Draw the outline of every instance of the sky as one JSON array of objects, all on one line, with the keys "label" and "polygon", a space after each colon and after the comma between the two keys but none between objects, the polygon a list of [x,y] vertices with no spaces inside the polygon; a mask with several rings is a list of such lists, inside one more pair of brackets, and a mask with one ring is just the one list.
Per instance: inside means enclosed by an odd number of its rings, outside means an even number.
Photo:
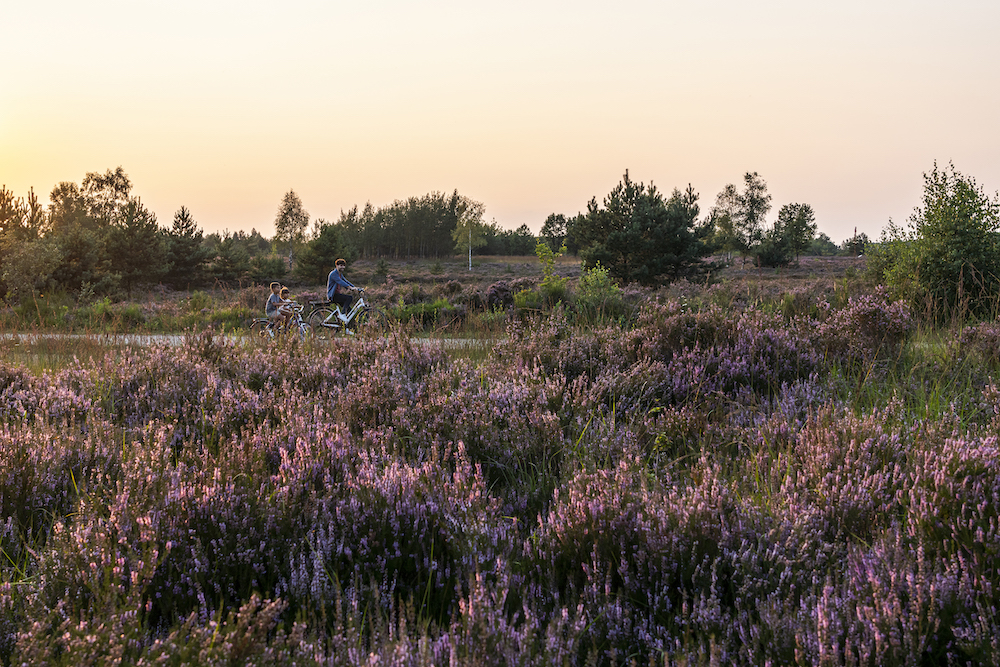
[{"label": "sky", "polygon": [[745,172],[759,172],[773,198],[770,222],[785,203],[809,203],[821,230],[838,243],[858,230],[876,239],[889,219],[904,224],[920,200],[925,172],[950,161],[992,195],[1000,186],[1000,1],[849,0],[833,3],[774,0],[464,1],[342,1],[88,0],[2,1],[4,28],[0,44],[0,183],[23,197],[32,187],[44,203],[55,184],[123,166],[134,191],[166,227],[183,204],[206,232],[256,229],[269,237],[282,196],[294,189],[313,219],[337,220],[342,210],[452,190],[485,204],[486,218],[510,229],[526,223],[536,233],[549,213],[575,214],[609,193],[625,174],[666,192],[692,184],[706,214],[727,182],[740,184]]}]

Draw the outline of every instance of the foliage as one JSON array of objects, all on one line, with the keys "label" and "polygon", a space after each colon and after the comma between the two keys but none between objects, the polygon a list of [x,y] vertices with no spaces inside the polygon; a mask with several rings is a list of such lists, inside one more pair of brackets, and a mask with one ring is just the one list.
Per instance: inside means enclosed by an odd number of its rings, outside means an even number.
[{"label": "foliage", "polygon": [[717,196],[715,205],[710,212],[706,223],[710,231],[710,244],[713,249],[725,251],[730,258],[733,252],[739,252],[744,259],[752,255],[759,255],[758,246],[765,242],[769,246],[763,253],[772,257],[781,234],[770,234],[770,238],[766,238],[764,227],[765,218],[771,207],[771,196],[767,192],[766,182],[755,172],[744,174],[744,188],[741,193],[734,184],[727,184]]},{"label": "foliage", "polygon": [[385,282],[388,278],[388,271],[389,269],[388,264],[384,259],[380,259],[377,263],[373,273],[373,278],[375,282]]},{"label": "foliage", "polygon": [[783,228],[776,224],[763,234],[758,244],[753,248],[752,252],[758,265],[766,267],[783,267],[789,265],[793,258],[793,252],[789,238],[784,232]]},{"label": "foliage", "polygon": [[486,243],[482,248],[482,253],[490,255],[529,255],[533,253],[536,243],[536,239],[528,227],[524,224],[514,230],[501,229],[495,221],[486,225],[485,231]]},{"label": "foliage", "polygon": [[683,194],[675,189],[669,200],[665,200],[655,186],[632,182],[627,171],[622,180],[604,200],[602,208],[593,198],[589,203],[586,218],[577,224],[574,231],[581,245],[580,253],[587,268],[601,263],[615,279],[623,283],[635,281],[645,285],[668,283],[681,277],[697,274],[701,268],[701,259],[708,251],[703,241],[706,231],[697,224],[698,196],[690,186]]},{"label": "foliage", "polygon": [[166,273],[168,266],[165,260],[165,241],[156,222],[156,216],[142,205],[138,199],[133,198],[127,201],[117,213],[108,229],[106,239],[106,250],[110,259],[110,270],[119,276],[125,289],[129,289],[140,283],[155,283]]},{"label": "foliage", "polygon": [[287,272],[287,267],[285,258],[277,255],[271,255],[267,256],[260,255],[250,258],[249,277],[253,282],[262,284],[280,280],[284,277]]},{"label": "foliage", "polygon": [[[630,664],[997,664],[1000,486],[996,332],[982,325],[963,334],[942,329],[942,353],[907,344],[914,328],[909,308],[883,291],[853,297],[840,309],[819,300],[809,316],[786,318],[750,308],[692,307],[693,299],[648,300],[630,326],[571,327],[562,309],[536,322],[517,321],[477,366],[405,336],[262,348],[213,335],[189,336],[181,345],[131,349],[38,375],[8,364],[0,365],[0,656],[4,664]],[[617,289],[595,266],[578,293]],[[932,413],[922,393],[927,378],[937,378],[939,409]],[[874,391],[884,398],[875,407],[859,399]],[[113,313],[117,306],[101,299],[94,312]],[[963,363],[962,350],[975,350],[975,363]]]},{"label": "foliage", "polygon": [[484,205],[459,194],[456,189],[450,196],[436,191],[420,197],[411,197],[377,209],[368,204],[360,212],[356,206],[342,214],[336,224],[346,245],[354,249],[359,257],[366,258],[383,256],[398,257],[418,257],[450,255],[455,249],[455,231],[463,220],[475,222],[481,218]]},{"label": "foliage", "polygon": [[481,222],[485,208],[480,202],[462,202],[458,212],[458,216],[452,236],[457,248],[468,248],[469,270],[472,270],[472,256],[474,248],[481,248],[487,244],[487,227]]},{"label": "foliage", "polygon": [[301,251],[293,268],[294,275],[301,280],[313,284],[322,284],[326,282],[329,272],[333,270],[336,259],[341,258],[352,260],[353,256],[342,240],[342,235],[338,227],[323,220],[318,220],[314,228],[312,237]]},{"label": "foliage", "polygon": [[97,225],[88,213],[86,202],[78,184],[70,182],[59,182],[50,193],[50,203],[48,208],[49,228],[54,235],[61,235],[70,228],[78,227],[93,231]]},{"label": "foliage", "polygon": [[538,311],[542,309],[545,304],[543,300],[543,295],[534,289],[523,289],[513,293],[513,304],[518,311]]},{"label": "foliage", "polygon": [[837,254],[839,249],[837,245],[833,242],[827,234],[819,232],[810,244],[807,254],[818,256],[832,256]]},{"label": "foliage", "polygon": [[786,240],[797,261],[800,254],[807,250],[812,243],[816,230],[815,213],[809,204],[792,203],[783,205],[779,211],[775,227],[779,229]]},{"label": "foliage", "polygon": [[936,162],[931,172],[924,174],[924,190],[921,207],[917,207],[910,219],[910,228],[904,231],[890,222],[867,270],[876,278],[939,316],[967,312],[977,316],[995,314],[997,288],[1000,284],[1000,249],[997,244],[1000,204],[995,197],[990,199],[971,177],[964,176],[951,164],[945,169],[939,169]]},{"label": "foliage", "polygon": [[209,265],[210,275],[216,280],[226,283],[232,283],[248,278],[251,268],[251,256],[245,244],[238,234],[234,235],[224,233],[215,248],[214,255]]},{"label": "foliage", "polygon": [[[0,188],[0,267],[5,276],[6,290],[14,299],[48,284],[55,288],[76,291],[86,290],[105,294],[113,293],[121,286],[130,289],[141,284],[158,282],[170,268],[169,239],[158,227],[155,216],[131,192],[132,184],[122,167],[102,173],[92,172],[86,174],[81,185],[69,182],[59,183],[50,193],[50,205],[46,211],[31,190],[26,201],[17,199],[5,188]],[[28,252],[38,252],[39,263],[31,267],[25,258]],[[196,249],[191,252],[196,259],[199,253]]]},{"label": "foliage", "polygon": [[290,252],[304,242],[306,232],[309,222],[309,213],[305,210],[301,200],[294,190],[290,190],[283,197],[275,219],[275,241],[283,248]]},{"label": "foliage", "polygon": [[850,238],[845,240],[841,246],[841,253],[850,256],[860,256],[866,253],[868,247],[871,242],[865,233],[857,233],[855,230],[855,234]]},{"label": "foliage", "polygon": [[211,296],[204,292],[199,290],[195,290],[191,294],[187,301],[187,309],[192,312],[196,312],[209,307],[212,304],[212,300]]},{"label": "foliage", "polygon": [[401,304],[393,310],[393,317],[400,322],[410,323],[422,328],[437,324],[448,324],[456,317],[461,317],[460,311],[444,298],[440,298],[430,302],[418,302],[410,304]]},{"label": "foliage", "polygon": [[199,285],[204,282],[206,266],[212,251],[203,244],[203,232],[197,225],[189,209],[183,206],[174,215],[171,228],[166,232],[166,247],[168,268],[164,278],[167,283],[179,288]]},{"label": "foliage", "polygon": [[705,224],[711,229],[707,242],[712,251],[724,251],[730,261],[734,252],[741,252],[748,248],[748,242],[740,236],[736,223],[739,213],[739,194],[734,185],[728,183],[717,196],[715,205],[710,211]]},{"label": "foliage", "polygon": [[[132,205],[135,209],[135,203],[131,195],[132,183],[120,165],[113,171],[109,169],[103,174],[93,172],[87,173],[81,184],[80,190],[85,201],[89,216],[99,228],[105,228],[115,223],[122,215],[127,206]],[[134,209],[131,215],[135,214]]]},{"label": "foliage", "polygon": [[[543,270],[543,279],[541,285],[541,291],[543,299],[552,306],[566,299],[568,292],[568,279],[555,275],[555,264],[558,257],[562,256],[563,252],[556,252],[551,249],[548,243],[540,240],[536,245],[535,251]],[[561,251],[565,251],[565,247],[561,247]]]},{"label": "foliage", "polygon": [[741,243],[749,250],[759,241],[763,232],[763,225],[767,214],[771,207],[771,195],[766,192],[766,183],[756,172],[748,173],[744,174],[744,191],[739,195],[736,221],[736,225]]},{"label": "foliage", "polygon": [[[542,226],[540,233],[540,237],[550,248],[553,252],[557,252],[566,247],[568,221],[565,215],[552,213],[547,217]],[[566,252],[566,250],[561,250],[561,252]]]},{"label": "foliage", "polygon": [[626,310],[621,288],[616,285],[605,268],[598,263],[594,267],[587,269],[581,277],[578,283],[575,296],[575,307],[586,322],[594,324],[607,321],[613,321],[624,315]]},{"label": "foliage", "polygon": [[120,277],[111,271],[110,259],[107,255],[102,234],[80,225],[74,225],[63,229],[61,233],[52,237],[62,249],[62,261],[54,272],[60,285],[66,289],[80,292],[87,286],[96,293],[106,294],[115,291],[120,283]]},{"label": "foliage", "polygon": [[2,279],[8,290],[7,297],[16,302],[29,298],[44,289],[48,288],[62,259],[62,251],[55,242],[47,238],[23,241],[14,245],[5,253],[2,266]]}]

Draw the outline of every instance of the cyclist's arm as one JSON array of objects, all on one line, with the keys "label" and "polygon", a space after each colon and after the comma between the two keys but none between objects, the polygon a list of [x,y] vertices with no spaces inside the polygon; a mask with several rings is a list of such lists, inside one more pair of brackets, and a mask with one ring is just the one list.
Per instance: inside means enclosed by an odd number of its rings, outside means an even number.
[{"label": "cyclist's arm", "polygon": [[332,276],[334,281],[339,285],[346,288],[359,289],[355,285],[338,273],[334,273]]}]

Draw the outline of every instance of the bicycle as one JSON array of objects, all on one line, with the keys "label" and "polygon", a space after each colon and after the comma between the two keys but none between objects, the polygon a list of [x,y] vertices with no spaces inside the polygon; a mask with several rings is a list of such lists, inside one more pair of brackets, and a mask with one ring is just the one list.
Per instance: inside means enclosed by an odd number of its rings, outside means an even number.
[{"label": "bicycle", "polygon": [[290,304],[293,314],[286,326],[281,320],[269,318],[255,318],[250,325],[250,332],[256,331],[260,337],[274,339],[291,332],[296,332],[301,339],[307,338],[311,333],[311,328],[302,315],[304,307],[298,304]]},{"label": "bicycle", "polygon": [[364,290],[359,288],[359,296],[356,302],[346,317],[346,321],[340,318],[341,312],[340,305],[329,301],[309,302],[313,309],[308,315],[307,320],[315,337],[323,339],[327,339],[340,333],[351,335],[364,331],[379,334],[385,333],[389,328],[389,319],[385,312],[378,308],[371,305],[364,300]]}]

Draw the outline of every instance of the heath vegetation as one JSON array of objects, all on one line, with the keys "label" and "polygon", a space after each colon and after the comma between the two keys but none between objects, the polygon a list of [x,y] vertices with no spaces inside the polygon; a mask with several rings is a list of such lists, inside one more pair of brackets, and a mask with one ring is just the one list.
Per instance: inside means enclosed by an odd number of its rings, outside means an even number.
[{"label": "heath vegetation", "polygon": [[[937,229],[964,218],[939,213],[958,200],[989,233],[954,234],[964,243],[990,246],[992,205],[945,173],[943,194],[917,212],[913,235],[886,241],[887,255],[867,266],[862,258],[802,258],[790,267],[765,268],[744,243],[767,203],[755,173],[721,199],[713,216],[733,224],[732,252],[751,260],[721,271],[709,261],[635,264],[619,242],[658,220],[667,226],[691,214],[691,192],[664,198],[652,188],[624,181],[611,212],[593,203],[594,220],[614,220],[618,242],[589,246],[580,264],[564,238],[536,239],[536,260],[484,260],[467,270],[467,256],[401,260],[357,256],[354,265],[398,316],[388,336],[274,343],[220,333],[227,325],[185,335],[181,345],[122,346],[107,354],[84,335],[78,354],[61,354],[52,364],[34,341],[32,363],[5,346],[0,371],[0,645],[2,664],[506,665],[510,664],[987,665],[1000,663],[1000,467],[1000,328],[991,318],[997,303],[967,284],[951,293],[893,279],[895,262],[912,261],[944,272]],[[227,286],[191,292],[171,308],[206,319],[227,308],[260,309],[264,288]],[[484,334],[477,353],[412,337],[402,321],[447,331],[453,321]],[[37,292],[6,314],[62,328],[70,311]],[[126,319],[130,302],[109,301],[86,316]],[[788,228],[809,228],[809,212],[798,205],[778,216]],[[977,256],[976,275],[990,272],[988,247]],[[711,235],[689,226],[691,243],[710,243]]]}]

